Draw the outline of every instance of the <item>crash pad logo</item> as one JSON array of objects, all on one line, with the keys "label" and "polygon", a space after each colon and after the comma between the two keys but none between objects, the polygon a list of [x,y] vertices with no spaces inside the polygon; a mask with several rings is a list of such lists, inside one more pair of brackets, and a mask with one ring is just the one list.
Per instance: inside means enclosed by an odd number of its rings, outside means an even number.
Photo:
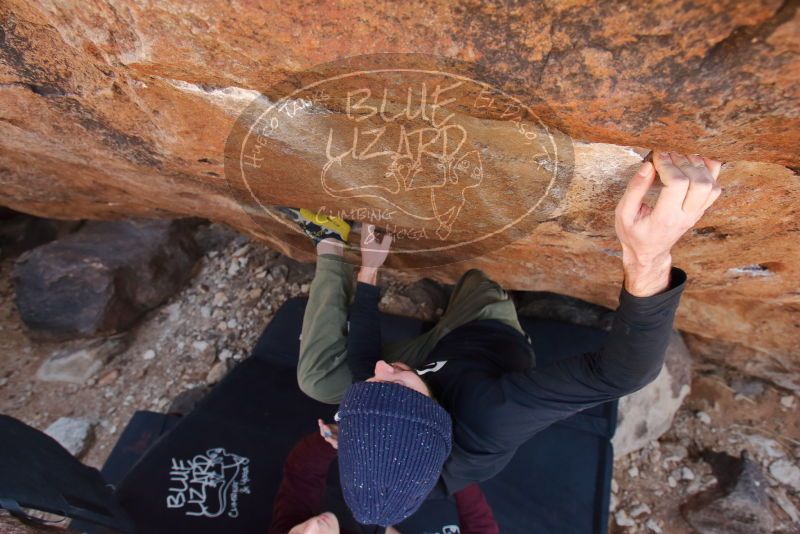
[{"label": "crash pad logo", "polygon": [[170,484],[166,500],[167,508],[183,510],[187,516],[216,518],[224,515],[235,519],[239,514],[239,499],[241,494],[250,494],[249,459],[239,455],[226,452],[225,448],[214,448],[183,461],[172,457],[169,474]]},{"label": "crash pad logo", "polygon": [[[395,236],[392,254],[403,266],[429,266],[477,257],[529,235],[537,224],[549,218],[566,193],[573,172],[572,140],[541,120],[530,105],[477,77],[474,65],[415,54],[382,54],[350,58],[306,70],[267,90],[242,113],[229,136],[225,153],[226,179],[247,214],[264,227],[266,233],[275,235],[276,222],[283,226],[282,234],[301,231],[276,208],[283,206],[306,208],[319,215],[371,223]],[[408,260],[412,254],[425,257]]]}]

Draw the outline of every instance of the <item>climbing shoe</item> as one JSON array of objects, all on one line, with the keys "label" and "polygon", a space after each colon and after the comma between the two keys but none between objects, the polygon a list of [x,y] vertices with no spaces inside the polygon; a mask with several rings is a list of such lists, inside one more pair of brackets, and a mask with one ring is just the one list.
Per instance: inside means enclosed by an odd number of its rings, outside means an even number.
[{"label": "climbing shoe", "polygon": [[313,240],[315,244],[324,239],[328,238],[332,238],[346,243],[352,226],[346,221],[338,217],[324,215],[315,213],[305,208],[294,208],[280,207],[278,210],[299,226],[303,232]]}]

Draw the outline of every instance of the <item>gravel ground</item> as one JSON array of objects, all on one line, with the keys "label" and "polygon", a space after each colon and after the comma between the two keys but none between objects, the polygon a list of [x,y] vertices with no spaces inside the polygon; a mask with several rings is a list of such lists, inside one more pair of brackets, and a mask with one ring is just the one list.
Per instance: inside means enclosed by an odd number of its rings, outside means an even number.
[{"label": "gravel ground", "polygon": [[[137,410],[165,411],[177,394],[218,381],[230,367],[246,356],[275,312],[287,298],[307,294],[314,265],[297,263],[218,224],[202,228],[197,237],[206,251],[192,280],[185,288],[160,307],[148,313],[129,334],[127,349],[115,356],[82,385],[37,381],[36,370],[51,353],[81,344],[30,341],[15,309],[12,279],[13,258],[0,261],[0,410],[43,430],[62,416],[91,421],[94,435],[81,461],[100,468],[130,417]],[[785,471],[800,460],[800,399],[771,385],[737,375],[723,368],[697,364],[691,394],[681,408],[670,431],[644,449],[615,461],[610,531],[620,533],[692,533],[678,509],[690,496],[713,487],[717,481],[709,464],[701,458],[703,451],[712,450],[738,456],[743,449],[764,469],[777,532],[799,532],[800,489]],[[431,319],[442,312],[441,290],[429,282],[410,285],[384,274],[381,279],[385,292],[381,307],[387,311]],[[0,532],[23,532],[27,530],[0,516]]]}]

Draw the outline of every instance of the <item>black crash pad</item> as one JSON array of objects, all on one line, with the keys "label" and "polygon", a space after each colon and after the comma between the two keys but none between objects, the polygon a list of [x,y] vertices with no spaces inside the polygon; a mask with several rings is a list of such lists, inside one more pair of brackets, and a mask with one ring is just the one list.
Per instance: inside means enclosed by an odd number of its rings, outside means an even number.
[{"label": "black crash pad", "polygon": [[[47,436],[10,418],[0,419],[0,459],[21,473],[34,473],[28,484],[23,477],[0,477],[0,498],[14,496],[24,505],[54,511],[69,511],[69,515],[130,531],[128,517],[134,522],[136,531],[149,534],[181,532],[234,534],[266,531],[271,518],[272,504],[281,476],[283,461],[298,439],[316,430],[316,418],[331,419],[337,407],[316,402],[299,392],[295,376],[305,299],[288,300],[263,332],[250,358],[239,364],[187,415],[181,418],[139,411],[126,428],[102,471],[105,480],[118,488],[113,495],[97,471],[82,465]],[[610,402],[576,415],[545,430],[521,447],[509,466],[495,478],[481,484],[503,533],[606,533],[612,464],[611,438],[615,427],[617,402]],[[600,347],[605,339],[605,332],[559,322],[522,319],[523,325],[532,338],[538,365]],[[402,533],[456,533],[457,517],[452,499],[429,502],[399,527]],[[382,315],[382,333],[385,341],[408,338],[430,326],[415,320]],[[329,506],[346,526],[352,519],[337,496],[336,476],[329,477]],[[92,514],[100,509],[108,512],[101,522]],[[22,453],[18,445],[26,442],[37,443]],[[83,522],[72,525],[100,533]]]},{"label": "black crash pad", "polygon": [[[317,416],[330,420],[336,407],[318,403],[303,395],[296,386],[295,371],[305,299],[287,300],[262,334],[250,358],[238,365],[196,408],[146,454],[121,485],[118,494],[124,506],[147,532],[173,532],[180,528],[197,532],[252,532],[269,524],[272,502],[280,480],[283,460],[296,441],[314,429]],[[521,448],[510,465],[498,477],[481,485],[504,533],[606,532],[612,463],[611,438],[616,424],[616,401],[587,410],[544,431]],[[607,333],[562,322],[522,319],[523,325],[532,338],[539,365],[600,347]],[[208,494],[191,496],[192,488],[183,478],[194,458],[203,466],[216,448],[228,464],[243,462],[238,468],[225,468],[221,473],[227,497]],[[443,527],[456,521],[453,501],[434,501],[404,523],[402,532],[441,532]],[[381,328],[384,341],[406,338],[422,332],[428,325],[412,319],[383,315]],[[238,493],[234,501],[230,493],[245,487],[250,493]],[[248,482],[242,482],[242,472],[246,469]],[[331,505],[336,512],[345,513],[338,505]],[[235,503],[234,518],[230,507]]]}]

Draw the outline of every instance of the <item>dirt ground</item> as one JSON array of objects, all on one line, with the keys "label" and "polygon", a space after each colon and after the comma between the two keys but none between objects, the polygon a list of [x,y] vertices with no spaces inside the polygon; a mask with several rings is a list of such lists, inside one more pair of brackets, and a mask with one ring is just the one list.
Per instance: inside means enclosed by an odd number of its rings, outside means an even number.
[{"label": "dirt ground", "polygon": [[[12,279],[13,257],[0,260],[0,413],[8,414],[42,430],[63,415],[94,421],[94,441],[81,460],[90,465],[100,468],[131,415],[137,410],[164,411],[178,394],[219,378],[223,372],[245,357],[284,300],[307,293],[314,266],[299,264],[218,225],[211,225],[200,238],[205,254],[191,283],[162,306],[148,313],[130,334],[129,347],[109,361],[83,385],[36,380],[37,369],[48,356],[66,344],[30,340],[15,308]],[[776,521],[775,532],[800,532],[798,489],[778,482],[770,473],[770,465],[778,459],[800,461],[800,399],[767,383],[744,377],[724,368],[696,363],[691,394],[681,408],[670,431],[644,449],[615,461],[610,532],[615,533],[692,533],[678,508],[692,495],[711,487],[717,482],[701,455],[704,449],[738,456],[744,449],[762,467],[769,485],[770,505]],[[433,304],[407,297],[409,287],[389,277],[382,277],[387,293],[382,304],[385,310],[431,318],[437,314]],[[0,517],[0,532],[24,532],[12,520]]]}]

